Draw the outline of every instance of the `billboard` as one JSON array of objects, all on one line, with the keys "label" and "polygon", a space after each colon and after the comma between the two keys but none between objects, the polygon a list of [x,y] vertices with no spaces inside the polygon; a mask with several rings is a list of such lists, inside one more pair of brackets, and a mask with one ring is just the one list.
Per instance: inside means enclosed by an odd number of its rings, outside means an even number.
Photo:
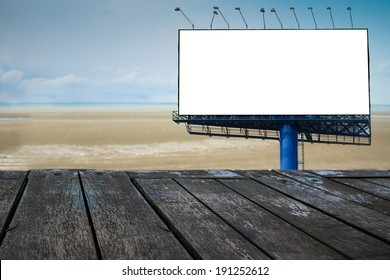
[{"label": "billboard", "polygon": [[366,115],[370,114],[369,95],[369,70],[368,33],[367,29],[336,29],[332,30],[179,30],[179,78],[178,82],[179,102],[179,115]]}]

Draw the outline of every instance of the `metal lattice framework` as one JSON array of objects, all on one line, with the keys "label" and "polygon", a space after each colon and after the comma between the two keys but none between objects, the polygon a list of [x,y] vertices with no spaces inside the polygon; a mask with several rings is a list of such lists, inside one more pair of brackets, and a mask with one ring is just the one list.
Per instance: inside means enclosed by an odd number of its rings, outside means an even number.
[{"label": "metal lattice framework", "polygon": [[187,130],[190,134],[194,134],[215,136],[253,138],[279,140],[279,131],[280,125],[287,122],[293,124],[300,136],[300,141],[315,143],[342,144],[367,145],[371,145],[371,134],[370,115],[304,115],[238,115],[179,115],[177,111],[173,111],[172,118],[176,123],[185,123]]}]

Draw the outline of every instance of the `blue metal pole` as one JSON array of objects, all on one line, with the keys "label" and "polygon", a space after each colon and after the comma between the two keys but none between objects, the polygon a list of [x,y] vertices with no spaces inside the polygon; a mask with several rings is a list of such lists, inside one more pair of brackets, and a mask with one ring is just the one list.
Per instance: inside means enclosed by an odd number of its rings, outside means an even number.
[{"label": "blue metal pole", "polygon": [[280,170],[298,170],[298,134],[294,126],[290,123],[283,123],[280,128]]}]

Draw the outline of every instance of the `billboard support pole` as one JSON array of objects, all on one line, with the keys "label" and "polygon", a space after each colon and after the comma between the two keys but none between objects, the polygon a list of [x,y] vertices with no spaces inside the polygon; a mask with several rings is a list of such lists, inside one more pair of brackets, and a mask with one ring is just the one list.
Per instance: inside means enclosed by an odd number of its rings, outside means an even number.
[{"label": "billboard support pole", "polygon": [[292,123],[283,123],[280,128],[280,170],[298,170],[298,135],[297,131]]}]

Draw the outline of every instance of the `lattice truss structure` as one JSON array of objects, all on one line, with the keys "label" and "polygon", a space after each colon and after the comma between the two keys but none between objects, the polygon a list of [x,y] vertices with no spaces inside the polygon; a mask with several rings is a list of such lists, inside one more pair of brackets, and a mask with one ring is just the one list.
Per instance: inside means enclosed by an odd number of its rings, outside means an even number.
[{"label": "lattice truss structure", "polygon": [[287,116],[277,115],[267,116],[251,115],[245,116],[241,115],[237,116],[233,115],[186,115],[188,116],[179,115],[177,111],[173,111],[172,118],[176,123],[185,123],[187,131],[191,134],[200,135],[251,138],[279,140],[279,129],[281,124],[287,122],[292,123],[297,130],[299,137],[299,141],[314,143],[341,144],[364,145],[371,145],[371,128],[370,115],[333,115],[329,116],[317,115],[309,116],[291,115]]}]

